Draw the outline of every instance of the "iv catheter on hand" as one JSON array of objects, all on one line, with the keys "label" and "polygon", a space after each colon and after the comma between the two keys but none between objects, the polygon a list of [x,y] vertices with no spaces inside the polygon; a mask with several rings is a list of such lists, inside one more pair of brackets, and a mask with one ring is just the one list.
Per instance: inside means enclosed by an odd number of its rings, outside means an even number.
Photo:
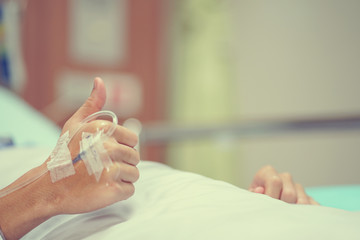
[{"label": "iv catheter on hand", "polygon": [[[99,117],[107,116],[112,118],[112,124],[111,126],[105,134],[105,135],[107,138],[111,136],[115,131],[118,124],[118,119],[116,115],[113,112],[109,111],[99,111],[89,116],[82,121],[82,124],[84,124],[92,121],[98,118]],[[74,164],[82,159],[82,157],[87,149],[84,149],[86,150],[80,152],[72,161],[73,165]],[[77,134],[81,127],[79,127],[72,136],[71,138]]]},{"label": "iv catheter on hand", "polygon": [[[81,124],[71,136],[69,142],[71,142],[71,141],[74,137],[81,129],[85,124],[97,119],[101,117],[107,117],[105,116],[112,118],[112,120],[110,126],[105,133],[103,130],[101,130],[97,129],[97,132],[102,131],[103,135],[103,136],[104,137],[96,139],[102,141],[112,136],[112,135],[115,131],[118,124],[118,119],[116,115],[112,112],[110,111],[100,111],[90,115],[83,120],[82,120],[80,124]],[[16,185],[11,187],[7,187],[2,190],[0,190],[0,198],[4,197],[11,193],[24,187],[32,183],[50,171],[47,168],[35,176],[27,180]],[[89,151],[92,146],[88,146],[88,148],[84,149],[78,153],[76,157],[75,158],[71,160],[73,165],[79,161],[84,159],[84,155],[85,156],[87,151]],[[93,142],[94,145],[97,142]]]}]

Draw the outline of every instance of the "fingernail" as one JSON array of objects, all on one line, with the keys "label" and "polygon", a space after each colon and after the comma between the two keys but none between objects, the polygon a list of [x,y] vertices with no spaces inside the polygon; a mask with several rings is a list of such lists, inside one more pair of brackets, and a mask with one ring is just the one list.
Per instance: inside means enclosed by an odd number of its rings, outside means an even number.
[{"label": "fingernail", "polygon": [[93,86],[93,90],[97,89],[98,83],[98,79],[97,76],[94,80]]}]

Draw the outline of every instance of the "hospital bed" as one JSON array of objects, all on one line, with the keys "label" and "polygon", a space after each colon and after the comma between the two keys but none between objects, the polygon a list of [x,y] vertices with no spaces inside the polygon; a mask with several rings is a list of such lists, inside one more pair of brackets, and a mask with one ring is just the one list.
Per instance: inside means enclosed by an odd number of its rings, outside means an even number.
[{"label": "hospital bed", "polygon": [[[91,213],[70,215],[62,215],[54,217],[42,224],[26,235],[23,239],[208,239],[360,239],[360,192],[359,186],[343,186],[313,189],[309,192],[317,200],[323,196],[330,197],[329,201],[325,198],[320,201],[325,206],[293,205],[276,200],[263,195],[251,193],[227,183],[211,179],[192,173],[179,171],[159,163],[143,161],[139,164],[141,176],[136,185],[136,193],[129,199]],[[13,94],[0,88],[0,102],[1,116],[0,133],[13,141],[0,150],[0,188],[4,187],[28,170],[44,161],[56,143],[60,130],[54,125]],[[353,202],[344,203],[343,195],[352,195]],[[335,195],[338,202],[333,204]],[[349,211],[343,209],[358,210]]]}]

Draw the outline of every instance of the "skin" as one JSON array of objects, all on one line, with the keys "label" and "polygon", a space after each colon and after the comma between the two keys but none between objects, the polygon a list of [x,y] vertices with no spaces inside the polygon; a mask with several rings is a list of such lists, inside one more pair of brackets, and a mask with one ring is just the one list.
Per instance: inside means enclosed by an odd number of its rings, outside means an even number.
[{"label": "skin", "polygon": [[265,166],[258,171],[255,176],[248,190],[255,193],[263,194],[267,195],[273,198],[281,200],[288,203],[297,204],[303,204],[320,205],[315,201],[311,197],[307,195],[302,185],[294,182],[291,175],[288,173],[279,173],[271,166]]},{"label": "skin", "polygon": [[[90,212],[107,206],[119,201],[124,200],[132,196],[135,190],[133,183],[139,179],[139,172],[136,166],[140,162],[140,157],[138,153],[134,148],[138,141],[137,135],[118,125],[115,131],[111,138],[107,139],[104,146],[108,154],[114,163],[108,170],[104,169],[98,183],[93,176],[89,176],[83,161],[79,161],[74,165],[76,174],[56,182],[52,184],[49,172],[30,184],[0,199],[0,225],[4,234],[7,239],[18,239],[43,222],[56,215]],[[70,130],[70,134],[77,129],[81,121],[89,115],[102,109],[105,103],[106,95],[105,87],[103,82],[100,78],[96,78],[94,82],[94,88],[90,96],[87,100],[80,108],[65,124],[62,133]],[[13,183],[10,187],[47,169],[46,162],[50,159],[47,159],[43,164],[29,171]],[[79,141],[80,136],[74,135],[74,141],[70,141],[69,148],[73,159],[79,153]],[[107,127],[105,121],[94,121],[86,126],[86,131],[93,132],[98,128]]]}]

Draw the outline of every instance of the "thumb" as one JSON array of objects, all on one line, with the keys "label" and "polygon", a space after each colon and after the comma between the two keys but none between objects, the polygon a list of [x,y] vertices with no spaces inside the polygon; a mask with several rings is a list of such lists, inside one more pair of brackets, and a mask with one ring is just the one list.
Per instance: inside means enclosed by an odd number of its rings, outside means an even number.
[{"label": "thumb", "polygon": [[77,121],[81,121],[88,116],[96,112],[101,110],[105,104],[106,98],[106,91],[104,83],[102,79],[98,77],[94,79],[94,84],[93,89],[90,95],[83,105],[76,111],[72,118]]},{"label": "thumb", "polygon": [[72,125],[79,123],[84,119],[90,115],[96,112],[101,110],[105,104],[106,98],[106,91],[104,83],[102,79],[98,77],[94,79],[94,84],[93,89],[90,95],[83,105],[78,109],[68,121],[67,124]]}]

